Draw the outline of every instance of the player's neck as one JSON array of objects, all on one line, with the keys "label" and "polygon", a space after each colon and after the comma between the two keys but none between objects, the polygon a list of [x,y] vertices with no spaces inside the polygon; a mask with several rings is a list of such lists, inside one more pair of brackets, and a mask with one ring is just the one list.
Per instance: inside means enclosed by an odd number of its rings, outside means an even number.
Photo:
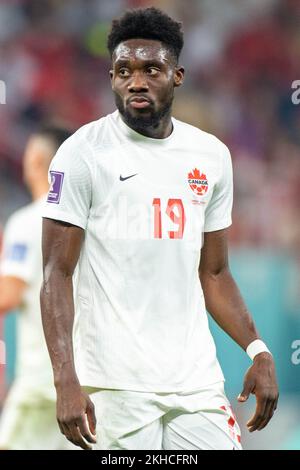
[{"label": "player's neck", "polygon": [[171,118],[171,112],[170,112],[161,119],[158,125],[159,126],[152,127],[154,126],[148,126],[147,128],[143,128],[143,129],[133,126],[132,125],[132,124],[127,122],[125,118],[123,118],[124,121],[128,127],[129,127],[140,134],[144,135],[144,136],[156,139],[163,139],[169,137],[172,132],[173,128],[173,126]]},{"label": "player's neck", "polygon": [[33,186],[30,190],[32,196],[32,200],[35,201],[39,199],[43,196],[46,195],[49,189],[49,185],[47,180],[46,182],[40,182],[40,183]]}]

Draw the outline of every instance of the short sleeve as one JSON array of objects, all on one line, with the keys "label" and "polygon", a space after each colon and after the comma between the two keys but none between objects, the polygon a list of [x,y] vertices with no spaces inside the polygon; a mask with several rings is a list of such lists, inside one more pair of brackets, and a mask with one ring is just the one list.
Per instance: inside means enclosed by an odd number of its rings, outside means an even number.
[{"label": "short sleeve", "polygon": [[61,145],[52,161],[49,170],[49,182],[50,186],[47,199],[42,212],[42,217],[63,221],[80,227],[86,229],[91,204],[92,190],[92,171],[87,159],[92,157],[90,148],[84,146],[84,142],[76,140],[76,133]]},{"label": "short sleeve", "polygon": [[232,221],[231,216],[233,200],[233,178],[231,157],[228,148],[223,144],[221,144],[221,166],[220,177],[213,190],[213,194],[211,199],[209,202],[205,212],[205,220],[204,231],[209,232],[223,229],[231,225]]},{"label": "short sleeve", "polygon": [[0,276],[10,276],[18,278],[27,283],[32,282],[36,275],[37,255],[38,248],[35,245],[36,241],[29,230],[26,230],[23,222],[21,224],[17,214],[9,218],[4,232],[0,266]]}]

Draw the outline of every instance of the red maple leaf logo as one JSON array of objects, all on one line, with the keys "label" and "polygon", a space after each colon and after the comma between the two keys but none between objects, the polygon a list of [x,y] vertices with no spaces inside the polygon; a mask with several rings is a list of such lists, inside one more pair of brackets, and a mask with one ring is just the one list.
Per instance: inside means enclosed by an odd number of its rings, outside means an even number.
[{"label": "red maple leaf logo", "polygon": [[200,172],[200,170],[196,168],[195,167],[192,171],[188,173],[188,182],[193,192],[200,196],[201,196],[205,195],[208,189],[208,182],[205,174]]}]

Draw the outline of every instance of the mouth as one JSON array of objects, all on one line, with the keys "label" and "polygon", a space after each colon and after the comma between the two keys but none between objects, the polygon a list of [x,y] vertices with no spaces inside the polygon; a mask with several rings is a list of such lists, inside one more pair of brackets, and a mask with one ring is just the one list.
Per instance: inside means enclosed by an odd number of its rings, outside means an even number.
[{"label": "mouth", "polygon": [[141,96],[133,96],[129,101],[129,105],[134,108],[137,109],[141,109],[149,107],[151,103],[150,102],[148,98]]}]

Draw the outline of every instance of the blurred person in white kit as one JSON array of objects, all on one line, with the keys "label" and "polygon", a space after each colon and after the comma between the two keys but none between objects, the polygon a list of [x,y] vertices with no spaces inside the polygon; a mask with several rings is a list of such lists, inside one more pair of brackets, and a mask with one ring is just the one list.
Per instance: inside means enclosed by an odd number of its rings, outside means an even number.
[{"label": "blurred person in white kit", "polygon": [[71,134],[67,129],[51,125],[38,129],[29,139],[24,153],[23,166],[24,181],[32,197],[32,202],[11,215],[4,229],[2,250],[0,262],[0,316],[17,309],[19,313],[17,324],[17,343],[16,374],[14,382],[8,394],[0,419],[0,449],[67,449],[73,447],[59,432],[56,419],[56,397],[51,366],[43,333],[40,312],[39,295],[42,279],[41,233],[42,227],[41,208],[49,189],[48,176],[49,165],[58,148]]}]

